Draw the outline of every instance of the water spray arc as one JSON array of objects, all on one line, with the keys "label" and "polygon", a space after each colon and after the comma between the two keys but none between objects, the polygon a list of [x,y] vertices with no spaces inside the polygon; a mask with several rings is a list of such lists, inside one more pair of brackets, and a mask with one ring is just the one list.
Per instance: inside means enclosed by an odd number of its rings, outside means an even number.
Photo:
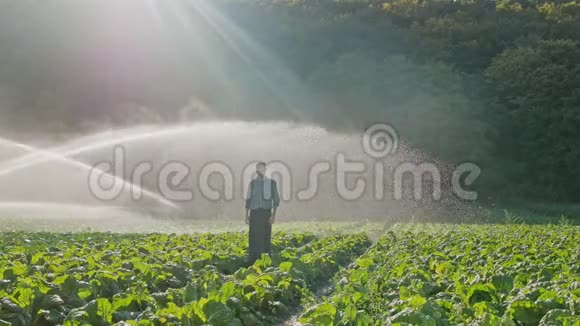
[{"label": "water spray arc", "polygon": [[[12,169],[8,167],[0,173],[0,177],[25,168],[34,166],[35,163],[38,164],[44,161],[51,160],[56,161],[88,171],[93,171],[99,175],[112,178],[114,182],[120,182],[125,187],[136,189],[141,192],[144,196],[148,197],[167,207],[178,210],[181,209],[176,204],[166,199],[158,194],[142,188],[119,177],[98,169],[80,161],[72,159],[64,155],[48,150],[42,150],[28,145],[3,138],[0,138],[0,143],[6,144],[12,146],[23,149],[28,152],[35,153],[32,155],[38,155],[45,158],[42,160],[37,160],[29,165],[21,164]],[[24,160],[27,155],[25,157],[15,160]]]}]

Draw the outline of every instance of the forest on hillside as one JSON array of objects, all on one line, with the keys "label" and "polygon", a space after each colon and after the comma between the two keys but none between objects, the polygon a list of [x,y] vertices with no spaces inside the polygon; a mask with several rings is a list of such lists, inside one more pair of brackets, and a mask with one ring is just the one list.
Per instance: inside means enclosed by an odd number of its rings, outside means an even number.
[{"label": "forest on hillside", "polygon": [[[179,38],[180,46],[169,49],[151,46],[151,55],[166,59],[152,69],[148,61],[134,56],[139,51],[129,46],[112,53],[121,56],[126,51],[130,65],[121,59],[107,67],[109,73],[92,76],[85,86],[94,91],[84,93],[70,73],[62,73],[72,66],[83,67],[83,61],[63,60],[62,51],[68,51],[70,58],[86,49],[71,47],[73,37],[60,37],[65,25],[57,27],[28,42],[18,34],[44,28],[39,22],[28,31],[9,34],[7,27],[23,26],[27,22],[16,15],[2,19],[0,39],[0,115],[2,128],[26,125],[50,129],[44,122],[47,116],[60,116],[57,129],[84,130],[88,121],[117,126],[148,122],[177,122],[211,117],[243,119],[284,119],[310,122],[338,130],[358,130],[375,121],[388,121],[413,145],[447,162],[477,161],[484,171],[483,186],[489,199],[510,197],[558,202],[580,202],[580,3],[565,1],[435,1],[431,0],[351,1],[315,0],[219,0],[211,3],[227,20],[225,32],[207,36],[201,41],[215,46],[205,55],[187,48],[188,34]],[[219,47],[231,49],[214,55],[220,64],[207,65],[207,59]],[[209,24],[200,13],[192,12],[192,25]],[[85,36],[79,32],[75,39],[81,40]],[[129,79],[127,71],[137,73]]]}]

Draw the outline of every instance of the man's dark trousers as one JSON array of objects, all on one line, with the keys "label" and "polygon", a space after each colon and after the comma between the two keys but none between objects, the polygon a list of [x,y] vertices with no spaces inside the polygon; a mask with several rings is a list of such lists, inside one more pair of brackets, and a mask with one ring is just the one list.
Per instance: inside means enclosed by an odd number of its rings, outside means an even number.
[{"label": "man's dark trousers", "polygon": [[271,254],[271,236],[272,226],[269,222],[272,213],[271,209],[256,209],[250,210],[249,237],[249,263],[252,264],[258,259],[259,259],[262,253]]}]

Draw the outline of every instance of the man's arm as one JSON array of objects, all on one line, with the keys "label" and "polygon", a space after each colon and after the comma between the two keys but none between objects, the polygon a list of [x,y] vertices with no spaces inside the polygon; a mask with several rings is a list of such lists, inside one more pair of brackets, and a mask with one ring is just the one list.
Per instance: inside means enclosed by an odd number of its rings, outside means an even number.
[{"label": "man's arm", "polygon": [[251,204],[251,198],[253,181],[250,181],[246,198],[245,205],[245,218],[246,224],[249,224],[249,216]]},{"label": "man's arm", "polygon": [[272,192],[273,198],[272,196],[273,204],[272,215],[270,219],[270,223],[273,224],[275,220],[276,216],[277,209],[279,205],[280,201],[280,198],[278,190],[276,181],[272,180]]}]

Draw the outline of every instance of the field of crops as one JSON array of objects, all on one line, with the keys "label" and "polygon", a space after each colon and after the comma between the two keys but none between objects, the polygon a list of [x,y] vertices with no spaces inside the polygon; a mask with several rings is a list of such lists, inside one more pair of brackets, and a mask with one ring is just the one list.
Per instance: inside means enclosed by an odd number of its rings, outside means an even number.
[{"label": "field of crops", "polygon": [[273,237],[272,257],[264,256],[252,266],[246,266],[247,234],[243,232],[175,234],[124,234],[91,232],[51,233],[4,232],[0,240],[0,325],[285,325],[580,325],[580,228],[575,226],[463,225],[398,224],[388,229],[382,225],[335,227],[323,229],[291,227],[279,228]]}]

